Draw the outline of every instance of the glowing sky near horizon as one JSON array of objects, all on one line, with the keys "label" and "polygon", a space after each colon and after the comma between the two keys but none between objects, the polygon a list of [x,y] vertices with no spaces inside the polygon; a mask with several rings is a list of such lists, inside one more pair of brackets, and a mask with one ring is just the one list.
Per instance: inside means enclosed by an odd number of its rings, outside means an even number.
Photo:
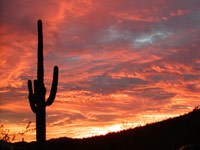
[{"label": "glowing sky near horizon", "polygon": [[[47,110],[47,139],[66,136],[74,138],[91,136],[124,129],[175,116],[188,112],[200,104],[200,0],[151,0],[151,3],[147,0],[58,0],[0,0],[0,118],[0,124],[13,132],[22,132],[30,120],[32,129],[35,125],[35,114],[31,111],[28,100],[27,80],[36,78],[37,31],[36,24],[38,19],[43,19],[45,72],[45,82],[47,90],[47,97],[51,85],[53,66],[58,65],[60,70],[58,91],[55,102]],[[28,141],[35,140],[35,132],[30,132],[22,137]],[[20,136],[15,140],[21,140]]]}]

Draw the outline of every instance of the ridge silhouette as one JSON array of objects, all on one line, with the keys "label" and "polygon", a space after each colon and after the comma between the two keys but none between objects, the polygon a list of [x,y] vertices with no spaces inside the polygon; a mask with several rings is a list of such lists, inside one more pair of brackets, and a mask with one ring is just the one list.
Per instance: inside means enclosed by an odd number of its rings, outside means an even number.
[{"label": "ridge silhouette", "polygon": [[[71,150],[200,150],[200,137],[199,139],[200,132],[200,109],[194,109],[193,111],[187,114],[178,117],[172,118],[162,121],[156,123],[148,124],[145,126],[113,133],[110,133],[104,136],[97,136],[89,138],[77,139],[73,139],[65,137],[61,138],[47,140],[45,147],[46,150],[57,150],[55,149],[64,150],[68,149]],[[33,150],[37,149],[37,143],[35,142],[25,143],[27,142],[18,142],[11,145],[19,150],[24,148],[29,150]]]}]

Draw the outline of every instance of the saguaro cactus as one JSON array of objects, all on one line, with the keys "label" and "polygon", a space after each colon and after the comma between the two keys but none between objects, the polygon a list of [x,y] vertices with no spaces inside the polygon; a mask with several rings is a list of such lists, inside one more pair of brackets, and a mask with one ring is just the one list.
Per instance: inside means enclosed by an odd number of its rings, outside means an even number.
[{"label": "saguaro cactus", "polygon": [[37,74],[37,78],[38,79],[34,80],[34,92],[32,88],[32,84],[31,80],[28,80],[28,85],[29,97],[28,95],[30,106],[32,110],[36,115],[36,139],[38,143],[44,143],[46,139],[46,106],[50,106],[54,101],[56,94],[57,90],[58,78],[58,67],[54,65],[54,69],[52,85],[49,97],[47,100],[45,100],[46,90],[44,83],[44,74],[43,55],[43,40],[42,25],[42,21],[40,20],[38,20],[38,25],[37,23],[38,29],[38,53]]}]

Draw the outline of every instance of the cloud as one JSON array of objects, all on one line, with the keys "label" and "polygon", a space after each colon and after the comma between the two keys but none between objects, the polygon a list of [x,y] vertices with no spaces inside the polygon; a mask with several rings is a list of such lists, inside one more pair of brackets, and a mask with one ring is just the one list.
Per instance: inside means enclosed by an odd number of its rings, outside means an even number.
[{"label": "cloud", "polygon": [[91,92],[95,92],[99,93],[99,92],[103,94],[109,94],[124,90],[133,86],[140,85],[145,83],[145,81],[138,78],[129,78],[123,77],[116,79],[110,78],[112,77],[104,76],[98,76],[100,77],[95,77],[91,84],[91,88],[89,88],[93,91]]},{"label": "cloud", "polygon": [[135,48],[140,47],[143,45],[150,45],[154,43],[155,42],[159,42],[158,38],[159,39],[164,39],[170,36],[172,34],[169,32],[160,32],[158,31],[149,35],[143,35],[139,37],[134,40],[134,45],[137,47]]}]

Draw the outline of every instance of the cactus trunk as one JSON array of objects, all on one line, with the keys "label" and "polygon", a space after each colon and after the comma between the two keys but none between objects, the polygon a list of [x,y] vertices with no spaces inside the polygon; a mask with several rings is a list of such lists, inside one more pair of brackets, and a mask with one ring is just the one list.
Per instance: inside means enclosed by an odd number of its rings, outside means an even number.
[{"label": "cactus trunk", "polygon": [[40,143],[44,143],[46,140],[46,113],[45,108],[46,107],[42,108],[36,113],[36,140]]},{"label": "cactus trunk", "polygon": [[34,92],[32,88],[32,84],[31,80],[28,80],[28,85],[29,97],[28,95],[30,106],[32,110],[36,115],[36,138],[38,143],[40,144],[45,143],[46,139],[46,106],[50,106],[54,101],[56,94],[57,90],[58,78],[58,68],[56,65],[54,68],[53,78],[52,85],[49,97],[45,102],[46,89],[44,83],[44,74],[43,55],[43,39],[42,26],[42,22],[40,19],[38,22],[38,57],[37,68],[37,78],[38,79],[34,80]]}]

